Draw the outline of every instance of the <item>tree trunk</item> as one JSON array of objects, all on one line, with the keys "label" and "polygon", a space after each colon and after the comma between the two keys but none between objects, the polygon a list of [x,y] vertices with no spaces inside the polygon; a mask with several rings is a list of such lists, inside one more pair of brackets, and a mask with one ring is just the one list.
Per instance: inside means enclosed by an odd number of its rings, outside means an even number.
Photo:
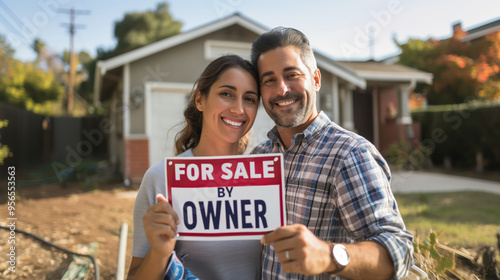
[{"label": "tree trunk", "polygon": [[483,155],[481,151],[476,151],[476,157],[475,155],[476,161],[476,172],[478,173],[482,173],[484,170],[484,160]]}]

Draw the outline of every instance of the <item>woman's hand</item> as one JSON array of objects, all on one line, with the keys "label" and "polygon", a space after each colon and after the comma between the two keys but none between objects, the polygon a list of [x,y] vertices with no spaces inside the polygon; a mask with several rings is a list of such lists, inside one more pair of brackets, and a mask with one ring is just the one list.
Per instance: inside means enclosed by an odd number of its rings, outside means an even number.
[{"label": "woman's hand", "polygon": [[157,199],[157,203],[149,207],[147,213],[143,216],[143,220],[145,232],[151,246],[151,251],[162,256],[170,256],[174,249],[176,240],[175,239],[177,232],[177,226],[179,223],[179,218],[171,206],[162,194],[157,194],[156,199]]}]

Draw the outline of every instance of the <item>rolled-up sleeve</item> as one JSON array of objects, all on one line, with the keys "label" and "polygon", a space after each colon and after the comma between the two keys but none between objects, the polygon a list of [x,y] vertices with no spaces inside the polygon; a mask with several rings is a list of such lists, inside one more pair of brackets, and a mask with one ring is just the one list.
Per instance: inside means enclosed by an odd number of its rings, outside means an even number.
[{"label": "rolled-up sleeve", "polygon": [[340,171],[335,179],[337,193],[336,200],[344,226],[349,230],[357,242],[364,241],[376,241],[386,248],[392,259],[394,266],[394,273],[392,279],[400,279],[406,276],[413,263],[413,236],[406,229],[395,199],[390,187],[390,172],[386,162],[374,147],[367,145],[361,145],[353,147],[344,160]]}]

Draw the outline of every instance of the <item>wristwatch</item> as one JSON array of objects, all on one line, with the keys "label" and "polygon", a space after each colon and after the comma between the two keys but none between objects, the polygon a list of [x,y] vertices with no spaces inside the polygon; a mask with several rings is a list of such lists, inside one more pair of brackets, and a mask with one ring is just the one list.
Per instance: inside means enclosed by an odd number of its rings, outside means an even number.
[{"label": "wristwatch", "polygon": [[328,273],[332,274],[336,274],[340,272],[349,264],[350,260],[349,256],[344,245],[340,244],[334,244],[336,245],[331,244],[334,246],[331,246],[332,256],[333,261],[335,262],[337,267],[334,271]]}]

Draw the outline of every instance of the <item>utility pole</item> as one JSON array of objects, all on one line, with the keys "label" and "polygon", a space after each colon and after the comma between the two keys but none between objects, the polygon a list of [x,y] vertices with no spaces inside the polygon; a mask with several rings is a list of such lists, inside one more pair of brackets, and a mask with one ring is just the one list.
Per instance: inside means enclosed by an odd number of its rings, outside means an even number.
[{"label": "utility pole", "polygon": [[69,27],[70,39],[70,54],[69,61],[70,59],[69,74],[68,84],[67,105],[67,113],[70,117],[73,112],[74,86],[75,74],[76,68],[74,54],[74,37],[76,28],[84,28],[85,25],[75,24],[75,15],[87,15],[91,13],[87,10],[76,10],[73,8],[69,10],[65,9],[59,9],[58,13],[70,14],[70,24],[61,24],[65,27]]},{"label": "utility pole", "polygon": [[370,29],[369,34],[369,50],[370,60],[374,60],[374,44],[375,46],[374,39],[374,34],[373,30]]}]

